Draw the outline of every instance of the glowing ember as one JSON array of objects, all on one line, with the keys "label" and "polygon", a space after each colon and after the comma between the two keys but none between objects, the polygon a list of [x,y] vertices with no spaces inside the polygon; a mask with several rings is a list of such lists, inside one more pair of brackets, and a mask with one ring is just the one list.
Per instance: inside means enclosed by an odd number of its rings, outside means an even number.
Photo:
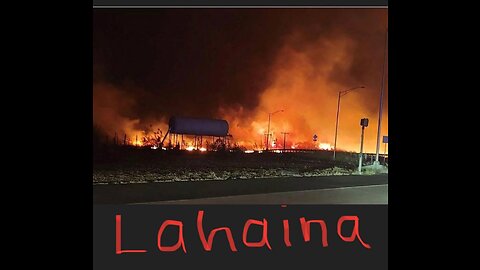
[{"label": "glowing ember", "polygon": [[194,149],[194,147],[193,146],[189,146],[184,149],[188,151],[193,151]]},{"label": "glowing ember", "polygon": [[204,147],[201,147],[199,150],[202,152],[204,152],[208,150]]},{"label": "glowing ember", "polygon": [[333,147],[328,143],[320,143],[318,147],[319,149],[324,150],[333,150]]},{"label": "glowing ember", "polygon": [[245,150],[247,151],[243,151],[246,153],[254,153],[254,150]]},{"label": "glowing ember", "polygon": [[158,148],[158,147],[154,145],[154,146],[151,147],[151,149],[155,149],[154,150]]}]

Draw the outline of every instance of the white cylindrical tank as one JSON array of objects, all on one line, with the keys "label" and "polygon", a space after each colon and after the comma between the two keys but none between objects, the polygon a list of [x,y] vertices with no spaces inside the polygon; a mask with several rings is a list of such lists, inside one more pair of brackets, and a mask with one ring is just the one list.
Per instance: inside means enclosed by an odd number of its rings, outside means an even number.
[{"label": "white cylindrical tank", "polygon": [[222,137],[228,135],[229,126],[227,121],[218,119],[197,118],[189,117],[181,117],[175,116],[170,118],[169,123],[169,132],[176,134],[194,135],[201,136],[215,136]]}]

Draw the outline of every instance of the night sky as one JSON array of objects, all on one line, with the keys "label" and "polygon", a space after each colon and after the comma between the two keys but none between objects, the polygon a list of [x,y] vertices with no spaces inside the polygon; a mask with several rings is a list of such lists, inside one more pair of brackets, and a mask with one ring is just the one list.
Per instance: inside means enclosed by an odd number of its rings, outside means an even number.
[{"label": "night sky", "polygon": [[[94,9],[93,23],[94,97],[94,123],[106,132],[123,128],[124,132],[146,129],[150,124],[163,123],[172,115],[225,118],[226,111],[249,122],[257,120],[260,110],[290,109],[284,101],[301,95],[300,88],[307,93],[319,91],[327,103],[326,108],[334,108],[336,104],[336,93],[343,88],[366,85],[361,95],[356,95],[350,99],[358,105],[355,110],[371,116],[378,114],[378,97],[381,83],[387,9],[144,9]],[[279,104],[270,108],[265,96],[268,91],[273,99],[290,88],[295,88],[290,97],[279,99]],[[299,73],[299,60],[308,57],[309,69]],[[316,128],[317,123],[311,121],[298,127],[309,131]],[[322,125],[330,132],[332,125],[330,121]],[[303,81],[319,81],[323,82],[311,86]],[[292,120],[302,116],[289,114],[284,116]],[[283,81],[285,76],[292,74],[292,81]],[[245,125],[250,127],[248,123],[238,123],[236,127]],[[302,83],[298,84],[298,76],[302,77]],[[384,108],[388,112],[388,102]],[[331,114],[329,109],[324,114]]]}]

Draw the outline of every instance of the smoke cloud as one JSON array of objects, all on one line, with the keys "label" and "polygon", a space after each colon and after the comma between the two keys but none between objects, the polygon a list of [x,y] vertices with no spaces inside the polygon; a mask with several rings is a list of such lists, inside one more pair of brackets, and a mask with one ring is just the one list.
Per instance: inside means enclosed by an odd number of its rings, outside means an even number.
[{"label": "smoke cloud", "polygon": [[[366,129],[365,150],[371,152],[375,151],[378,114],[387,21],[387,9],[165,9],[150,10],[94,10],[94,124],[111,137],[116,132],[130,136],[141,135],[159,129],[166,131],[169,116],[177,115],[222,118],[230,122],[230,131],[235,141],[249,148],[263,148],[268,124],[268,113],[283,110],[271,116],[272,139],[279,145],[283,144],[283,132],[287,132],[287,147],[318,147],[320,143],[333,145],[338,91],[360,86],[366,86],[341,98],[340,119],[337,148],[358,152],[360,137],[360,119],[368,116],[371,125]],[[386,86],[382,135],[388,135],[388,88]],[[313,133],[319,136],[315,145],[312,140]]]}]

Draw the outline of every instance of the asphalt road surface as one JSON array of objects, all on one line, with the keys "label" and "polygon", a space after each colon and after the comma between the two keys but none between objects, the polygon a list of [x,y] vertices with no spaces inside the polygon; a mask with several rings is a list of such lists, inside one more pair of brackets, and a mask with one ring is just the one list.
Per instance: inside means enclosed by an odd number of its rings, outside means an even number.
[{"label": "asphalt road surface", "polygon": [[313,190],[286,192],[281,192],[261,194],[228,196],[210,198],[179,200],[154,202],[154,204],[278,204],[365,204],[388,204],[388,184],[381,184],[379,185],[374,185],[347,187],[332,188]]},{"label": "asphalt road surface", "polygon": [[172,204],[388,204],[388,173],[380,175],[365,175],[305,177],[224,180],[216,181],[199,181],[112,185],[93,185],[93,204],[147,203]]}]

